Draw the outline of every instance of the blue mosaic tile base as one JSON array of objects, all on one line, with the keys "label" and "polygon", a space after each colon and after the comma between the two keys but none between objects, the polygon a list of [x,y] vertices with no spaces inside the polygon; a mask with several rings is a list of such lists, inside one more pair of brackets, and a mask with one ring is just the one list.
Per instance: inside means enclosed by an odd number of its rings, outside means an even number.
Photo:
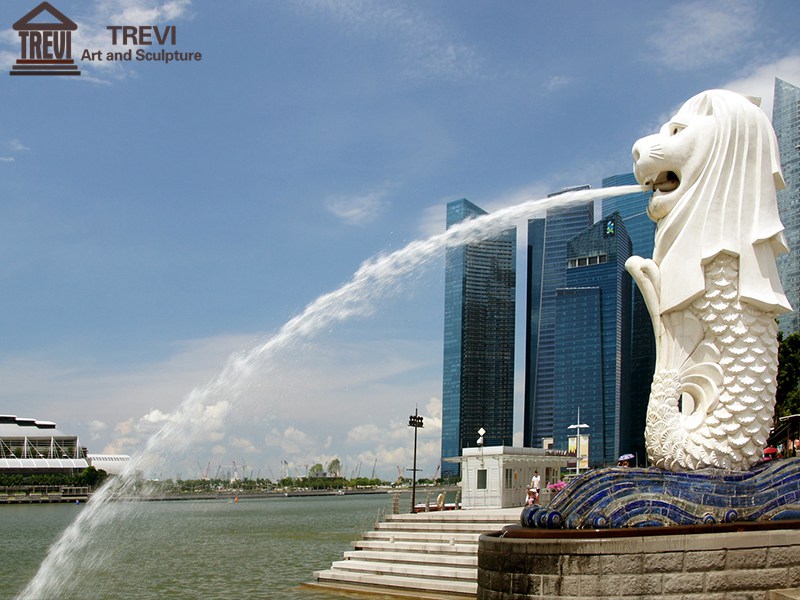
[{"label": "blue mosaic tile base", "polygon": [[726,523],[737,521],[800,519],[800,457],[761,463],[745,472],[713,469],[677,473],[653,468],[629,468],[615,467],[593,470],[573,480],[545,506],[526,507],[521,514],[522,525],[529,527],[583,529]]}]

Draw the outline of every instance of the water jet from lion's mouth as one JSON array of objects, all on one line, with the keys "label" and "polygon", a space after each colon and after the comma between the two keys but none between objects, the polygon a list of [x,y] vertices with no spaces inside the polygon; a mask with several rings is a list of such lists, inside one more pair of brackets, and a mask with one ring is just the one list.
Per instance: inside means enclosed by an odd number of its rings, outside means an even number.
[{"label": "water jet from lion's mouth", "polygon": [[169,417],[165,426],[148,440],[145,449],[131,460],[125,474],[118,478],[116,490],[107,484],[94,494],[91,500],[53,546],[35,576],[17,596],[17,600],[60,600],[71,596],[79,586],[91,581],[95,589],[81,589],[80,598],[103,598],[103,577],[91,577],[90,573],[112,557],[116,548],[113,527],[107,526],[113,517],[131,518],[137,516],[137,503],[114,501],[134,494],[138,471],[152,470],[161,465],[173,463],[208,432],[208,426],[226,418],[242,399],[242,387],[256,372],[266,370],[277,355],[291,350],[295,344],[352,317],[370,315],[382,297],[398,287],[400,280],[429,264],[448,247],[481,240],[518,225],[520,220],[534,218],[549,209],[648,191],[646,186],[637,184],[606,188],[572,191],[548,198],[529,200],[474,219],[470,219],[426,239],[417,240],[394,252],[376,256],[364,262],[351,279],[335,291],[322,295],[312,302],[299,314],[288,321],[268,340],[243,353],[235,354],[212,382],[191,392]]}]

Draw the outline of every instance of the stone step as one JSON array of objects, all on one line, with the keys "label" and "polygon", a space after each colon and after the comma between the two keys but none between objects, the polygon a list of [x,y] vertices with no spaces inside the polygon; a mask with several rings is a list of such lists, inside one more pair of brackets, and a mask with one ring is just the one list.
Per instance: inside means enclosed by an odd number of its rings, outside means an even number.
[{"label": "stone step", "polygon": [[461,594],[454,592],[437,591],[431,592],[421,589],[412,589],[392,588],[381,586],[357,584],[348,582],[332,582],[316,581],[303,583],[298,587],[323,592],[332,592],[336,597],[357,598],[378,598],[385,600],[392,598],[399,600],[475,600],[475,593]]},{"label": "stone step", "polygon": [[344,560],[367,560],[400,564],[419,563],[429,565],[436,565],[465,568],[476,568],[478,563],[477,553],[461,554],[425,553],[417,551],[395,551],[389,549],[385,550],[362,550],[348,551],[344,553]]},{"label": "stone step", "polygon": [[426,541],[438,543],[477,543],[481,533],[471,533],[441,532],[407,531],[372,531],[364,533],[363,538],[367,540],[380,540],[393,542],[400,541]]},{"label": "stone step", "polygon": [[502,528],[507,523],[463,522],[428,522],[417,520],[419,521],[394,521],[378,523],[375,529],[377,531],[417,531],[440,532],[467,533],[483,533],[496,531]]},{"label": "stone step", "polygon": [[521,508],[508,509],[443,511],[423,513],[389,515],[371,531],[364,534],[362,539],[352,543],[354,550],[345,553],[342,560],[333,563],[329,569],[315,573],[316,583],[323,587],[375,592],[412,596],[420,600],[424,598],[474,598],[477,593],[477,565],[478,541],[481,534],[498,531],[507,524],[519,522]]},{"label": "stone step", "polygon": [[403,563],[388,563],[380,561],[356,560],[341,560],[332,563],[331,570],[365,573],[387,576],[392,575],[428,578],[456,580],[477,581],[477,568],[459,568],[447,566]]},{"label": "stone step", "polygon": [[362,550],[414,552],[422,553],[423,555],[432,554],[440,554],[477,555],[478,549],[477,543],[459,544],[425,542],[407,541],[397,541],[393,542],[381,540],[361,540],[353,542],[354,549],[358,551]]},{"label": "stone step", "polygon": [[505,525],[519,521],[522,511],[522,507],[509,509],[498,509],[494,511],[487,511],[465,510],[422,513],[403,513],[386,515],[385,522],[405,521],[446,522],[463,522],[486,523]]},{"label": "stone step", "polygon": [[469,581],[459,581],[447,579],[423,578],[411,576],[381,575],[329,569],[324,571],[315,572],[314,576],[320,582],[338,582],[355,584],[365,586],[370,586],[405,589],[410,590],[424,590],[430,592],[441,592],[453,595],[457,594],[474,597],[477,593],[477,580]]}]

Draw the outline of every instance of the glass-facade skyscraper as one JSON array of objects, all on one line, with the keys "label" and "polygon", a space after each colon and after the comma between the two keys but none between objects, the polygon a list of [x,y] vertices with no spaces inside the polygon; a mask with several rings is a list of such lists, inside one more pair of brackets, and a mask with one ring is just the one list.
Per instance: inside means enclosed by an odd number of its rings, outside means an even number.
[{"label": "glass-facade skyscraper", "polygon": [[[513,445],[513,399],[516,265],[516,230],[512,228],[485,240],[446,248],[445,261],[445,292],[441,471],[443,477],[460,475],[460,464],[444,462],[445,458],[460,456],[462,447],[476,447],[480,428],[485,429],[484,446]],[[487,213],[464,198],[447,204],[447,228]]]},{"label": "glass-facade skyscraper", "polygon": [[786,335],[800,331],[800,88],[785,81],[775,78],[774,97],[772,122],[778,141],[783,175],[786,188],[777,192],[779,213],[784,227],[784,232],[790,252],[778,257],[778,269],[786,296],[793,308],[792,312],[784,314],[779,317],[780,330]]},{"label": "glass-facade skyscraper", "polygon": [[554,388],[555,384],[556,290],[565,286],[567,267],[567,242],[576,235],[592,225],[594,218],[594,202],[582,202],[578,204],[548,210],[545,219],[531,219],[528,224],[528,297],[526,311],[526,335],[525,382],[523,442],[526,447],[541,447],[543,439],[553,437]]},{"label": "glass-facade skyscraper", "polygon": [[555,345],[553,407],[553,436],[555,449],[568,449],[569,426],[576,424],[579,410],[581,421],[590,427],[581,433],[589,435],[589,465],[613,463],[621,453],[628,452],[631,444],[630,403],[630,363],[632,292],[633,282],[624,265],[631,254],[631,242],[623,219],[618,212],[606,217],[570,240],[567,245],[565,286],[556,290],[555,309]]},{"label": "glass-facade skyscraper", "polygon": [[[640,192],[605,199],[602,204],[604,219],[595,225],[593,203],[584,203],[549,211],[545,219],[533,219],[528,222],[527,302],[524,442],[525,446],[538,447],[551,438],[556,448],[565,449],[569,431],[566,427],[576,422],[577,408],[581,406],[581,420],[592,426],[594,430],[583,430],[590,435],[590,460],[594,465],[615,461],[620,453],[634,453],[641,464],[645,461],[643,430],[655,362],[655,345],[650,317],[640,293],[623,265],[631,254],[652,258],[655,224],[645,213],[651,192]],[[603,180],[603,188],[636,183],[633,173],[610,176]],[[602,223],[613,223],[613,234],[603,230]]]},{"label": "glass-facade skyscraper", "polygon": [[[622,450],[626,453],[634,453],[639,464],[645,464],[646,456],[644,441],[644,433],[646,412],[655,365],[655,340],[650,316],[638,286],[634,283],[632,287],[632,294],[630,366],[630,439],[628,447]],[[655,224],[645,212],[652,192],[647,191],[603,199],[603,215],[610,215],[617,211],[624,220],[626,229],[632,243],[632,254],[647,258],[652,258],[654,246]],[[604,177],[602,184],[604,188],[638,183],[632,173]]]}]

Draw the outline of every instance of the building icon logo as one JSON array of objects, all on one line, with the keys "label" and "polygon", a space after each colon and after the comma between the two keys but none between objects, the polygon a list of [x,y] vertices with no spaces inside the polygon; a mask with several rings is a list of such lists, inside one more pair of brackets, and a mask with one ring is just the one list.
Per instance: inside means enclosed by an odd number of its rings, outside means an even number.
[{"label": "building icon logo", "polygon": [[[20,34],[20,56],[12,67],[9,75],[44,76],[60,76],[81,74],[72,57],[72,46],[71,33],[77,29],[78,25],[55,8],[48,2],[43,2],[12,25],[13,29]],[[38,16],[46,12],[55,19],[54,23],[37,21]]]}]

